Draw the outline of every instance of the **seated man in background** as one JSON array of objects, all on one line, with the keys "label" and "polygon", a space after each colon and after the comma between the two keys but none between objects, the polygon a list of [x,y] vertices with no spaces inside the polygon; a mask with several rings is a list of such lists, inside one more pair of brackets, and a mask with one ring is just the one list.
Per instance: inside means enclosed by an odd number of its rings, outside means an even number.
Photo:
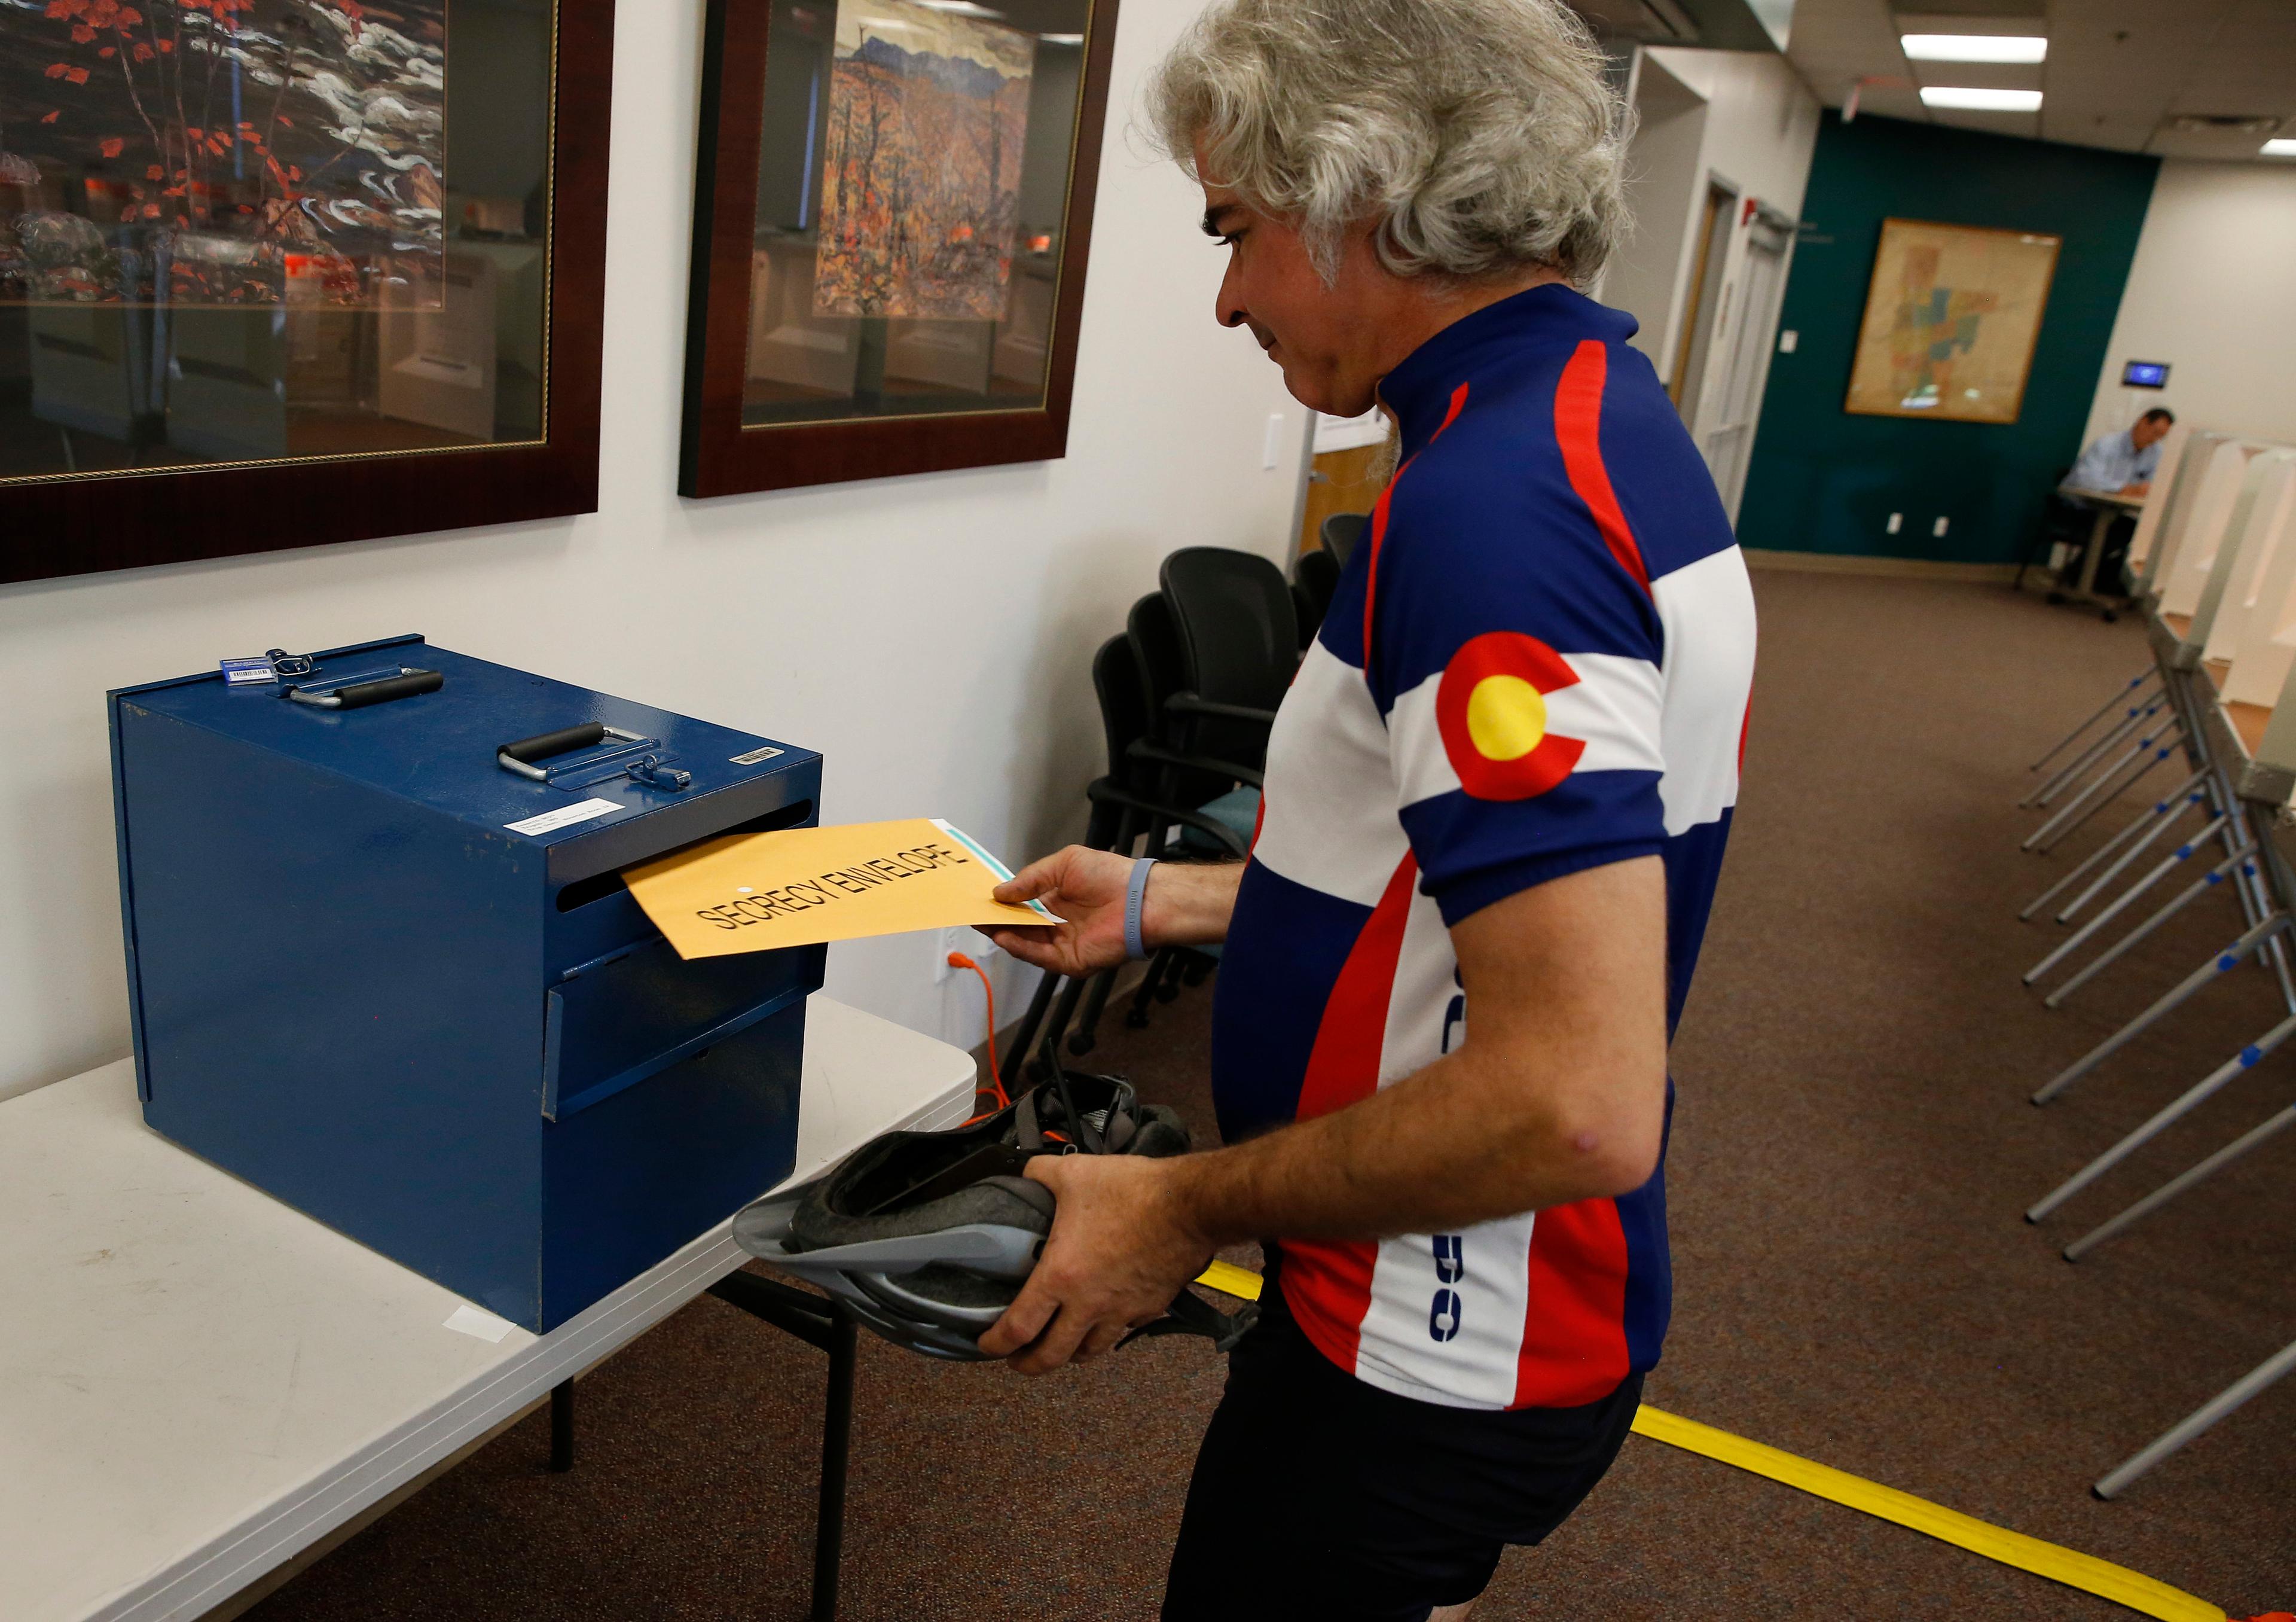
[{"label": "seated man in background", "polygon": [[2130,429],[2103,435],[2089,445],[2059,487],[2068,498],[2083,506],[2078,492],[2084,490],[2112,492],[2133,497],[2145,496],[2158,464],[2161,443],[2174,423],[2173,414],[2163,407],[2147,410]]},{"label": "seated man in background", "polygon": [[1166,1622],[1418,1622],[1459,1616],[1489,1582],[1505,1544],[1537,1543],[1573,1511],[1616,1457],[1666,1330],[1670,1293],[1661,1165],[1670,1101],[1666,1046],[1689,987],[1729,827],[1755,650],[1754,604],[1746,572],[1707,470],[1623,316],[1583,297],[1621,229],[1623,117],[1586,27],[1555,0],[1218,0],[1159,71],[1150,95],[1162,141],[1203,185],[1203,227],[1227,257],[1216,318],[1250,333],[1303,404],[1341,416],[1382,406],[1398,427],[1402,459],[1273,724],[1262,820],[1242,864],[1137,866],[1124,854],[1073,847],[1029,866],[999,895],[1045,900],[1062,925],[989,931],[1016,958],[1069,975],[1093,974],[1167,943],[1225,942],[1210,1057],[1224,1149],[1172,1157],[1040,1156],[1027,1169],[1059,1198],[1043,1257],[1009,1313],[979,1343],[1031,1373],[1103,1353],[1163,1306],[1219,1246],[1269,1237],[1269,1285],[1201,1448],[1168,1576]]},{"label": "seated man in background", "polygon": [[[2084,499],[2079,491],[2103,491],[2137,498],[2147,495],[2161,456],[2160,446],[2175,421],[2170,410],[2156,407],[2144,413],[2129,429],[2103,435],[2089,445],[2058,488],[2057,498],[2066,506],[2092,515],[2098,505]],[[2135,530],[2135,516],[2122,512],[2112,517],[2100,551],[2095,576],[2099,585],[2121,579],[2121,564]],[[2060,572],[2069,585],[2081,567],[2085,548],[2074,547]]]}]

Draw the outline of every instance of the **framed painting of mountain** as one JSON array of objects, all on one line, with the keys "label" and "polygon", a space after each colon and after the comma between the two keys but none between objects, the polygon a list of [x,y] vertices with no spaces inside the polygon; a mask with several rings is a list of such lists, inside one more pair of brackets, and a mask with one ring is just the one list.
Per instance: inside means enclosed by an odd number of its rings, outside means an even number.
[{"label": "framed painting of mountain", "polygon": [[1053,457],[1063,455],[1115,16],[1115,0],[711,0],[708,11],[681,474],[683,494],[702,496]]},{"label": "framed painting of mountain", "polygon": [[45,577],[574,513],[594,507],[611,0],[0,0],[0,580]]}]

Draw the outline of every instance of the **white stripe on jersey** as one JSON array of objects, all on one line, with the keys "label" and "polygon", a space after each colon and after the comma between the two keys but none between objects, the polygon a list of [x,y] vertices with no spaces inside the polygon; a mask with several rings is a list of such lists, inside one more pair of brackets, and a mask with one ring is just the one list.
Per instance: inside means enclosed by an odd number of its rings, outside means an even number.
[{"label": "white stripe on jersey", "polygon": [[1409,847],[1394,810],[1388,736],[1360,669],[1344,663],[1318,639],[1311,645],[1271,729],[1266,762],[1267,811],[1253,855],[1274,873],[1314,890],[1367,907],[1375,906]]},{"label": "white stripe on jersey", "polygon": [[[1456,951],[1438,903],[1414,885],[1408,909],[1383,1029],[1378,1075],[1382,1087],[1423,1068],[1464,1041],[1464,995],[1456,980]],[[1461,1023],[1446,1036],[1453,998],[1461,997]]]},{"label": "white stripe on jersey", "polygon": [[[1664,770],[1668,760],[1660,753],[1663,682],[1659,667],[1645,660],[1622,655],[1555,651],[1579,679],[1545,695],[1548,733],[1581,741],[1587,745],[1573,770]],[[1447,754],[1437,718],[1437,696],[1445,672],[1439,670],[1397,699],[1389,719],[1402,807],[1461,788],[1460,781]]]},{"label": "white stripe on jersey", "polygon": [[[1367,1382],[1397,1394],[1452,1406],[1504,1408],[1513,1401],[1528,1293],[1528,1243],[1535,1214],[1527,1213],[1457,1233],[1463,1265],[1439,1271],[1431,1236],[1406,1236],[1384,1240],[1378,1247],[1355,1372]],[[1416,1073],[1464,1041],[1464,996],[1456,976],[1456,959],[1439,904],[1414,890],[1406,920],[1382,1040],[1379,1074],[1382,1087]],[[1437,1291],[1453,1291],[1439,1319]]]},{"label": "white stripe on jersey", "polygon": [[[1406,1236],[1381,1241],[1374,1264],[1370,1304],[1363,1321],[1354,1373],[1367,1383],[1403,1396],[1453,1407],[1504,1409],[1514,1403],[1529,1292],[1528,1260],[1535,1212],[1477,1225],[1458,1235],[1458,1263],[1442,1269],[1430,1236]],[[1453,1291],[1456,1299],[1438,1303],[1438,1291]]]},{"label": "white stripe on jersey", "polygon": [[1739,750],[1756,657],[1756,610],[1750,580],[1740,549],[1731,546],[1658,579],[1651,588],[1663,630],[1663,715],[1661,740],[1667,769],[1660,785],[1666,835],[1672,837],[1694,826],[1715,821],[1735,803],[1739,779]]}]

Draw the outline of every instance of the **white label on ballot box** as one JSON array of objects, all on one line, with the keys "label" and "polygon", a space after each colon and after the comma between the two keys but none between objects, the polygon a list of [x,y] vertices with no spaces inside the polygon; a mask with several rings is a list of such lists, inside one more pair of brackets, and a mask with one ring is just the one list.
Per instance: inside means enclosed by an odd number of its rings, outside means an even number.
[{"label": "white label on ballot box", "polygon": [[529,836],[539,836],[575,824],[593,819],[625,809],[621,804],[610,800],[594,798],[504,825],[508,830]]}]

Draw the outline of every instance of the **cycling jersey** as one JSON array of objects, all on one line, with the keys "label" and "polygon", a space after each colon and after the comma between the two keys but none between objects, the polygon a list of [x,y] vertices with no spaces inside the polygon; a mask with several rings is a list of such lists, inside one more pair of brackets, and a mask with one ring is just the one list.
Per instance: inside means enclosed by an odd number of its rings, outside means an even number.
[{"label": "cycling jersey", "polygon": [[[1419,1070],[1463,1042],[1472,1020],[1447,927],[1505,897],[1573,871],[1658,854],[1667,877],[1669,1030],[1678,1019],[1710,910],[1735,798],[1755,649],[1754,605],[1743,563],[1708,473],[1647,360],[1626,343],[1634,321],[1556,284],[1504,299],[1443,329],[1383,380],[1380,392],[1400,428],[1402,456],[1274,724],[1260,823],[1239,890],[1216,996],[1212,1082],[1226,1139],[1342,1107]],[[1636,1192],[1503,1218],[1454,1232],[1357,1242],[1282,1240],[1281,1285],[1292,1316],[1322,1354],[1372,1386],[1437,1404],[1491,1409],[1588,1404],[1657,1361],[1671,1300],[1661,1165]]]}]

